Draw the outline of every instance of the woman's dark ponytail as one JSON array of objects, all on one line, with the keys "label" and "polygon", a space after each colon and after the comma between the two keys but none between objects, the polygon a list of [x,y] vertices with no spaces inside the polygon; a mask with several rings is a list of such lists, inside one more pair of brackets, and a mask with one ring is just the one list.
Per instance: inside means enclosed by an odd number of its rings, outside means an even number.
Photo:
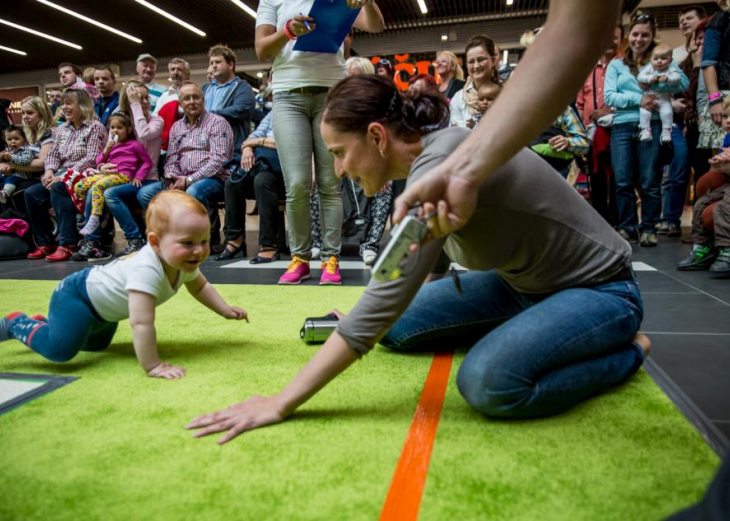
[{"label": "woman's dark ponytail", "polygon": [[446,98],[436,89],[428,89],[422,92],[411,91],[401,94],[390,78],[374,75],[357,75],[345,79],[335,85],[328,95],[323,120],[340,132],[356,132],[365,133],[370,123],[378,122],[393,130],[398,136],[418,138],[423,135],[448,125],[450,112]]}]

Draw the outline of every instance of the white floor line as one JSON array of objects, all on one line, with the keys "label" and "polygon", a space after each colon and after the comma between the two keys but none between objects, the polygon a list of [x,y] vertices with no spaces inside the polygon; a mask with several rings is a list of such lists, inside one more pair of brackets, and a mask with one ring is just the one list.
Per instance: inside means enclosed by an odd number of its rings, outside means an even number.
[{"label": "white floor line", "polygon": [[712,333],[690,332],[670,332],[648,331],[639,331],[644,334],[665,335],[675,335],[679,336],[683,335],[698,336],[730,336],[730,333]]},{"label": "white floor line", "polygon": [[32,390],[45,384],[43,381],[33,382],[5,379],[0,379],[0,404],[7,402]]},{"label": "white floor line", "polygon": [[635,261],[631,263],[634,270],[634,271],[649,272],[653,272],[658,271],[657,269],[643,262]]}]

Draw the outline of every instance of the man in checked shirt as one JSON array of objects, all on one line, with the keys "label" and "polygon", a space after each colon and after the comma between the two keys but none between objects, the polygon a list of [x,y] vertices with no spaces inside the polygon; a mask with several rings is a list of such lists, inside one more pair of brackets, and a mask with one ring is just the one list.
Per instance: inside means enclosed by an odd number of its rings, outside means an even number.
[{"label": "man in checked shirt", "polygon": [[229,124],[224,118],[206,111],[204,107],[204,96],[198,85],[190,81],[184,81],[180,88],[179,97],[181,106],[185,114],[183,118],[174,123],[171,129],[164,174],[164,181],[147,185],[140,190],[138,199],[145,209],[154,195],[163,189],[163,182],[166,188],[182,190],[197,199],[210,211],[210,204],[223,201],[225,182],[230,172],[223,166],[233,156],[233,132]]}]

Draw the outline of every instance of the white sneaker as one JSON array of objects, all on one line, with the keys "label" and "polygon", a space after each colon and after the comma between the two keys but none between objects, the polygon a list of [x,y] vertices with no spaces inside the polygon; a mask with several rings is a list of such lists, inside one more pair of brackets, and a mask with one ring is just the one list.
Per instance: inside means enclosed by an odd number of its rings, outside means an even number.
[{"label": "white sneaker", "polygon": [[319,259],[321,253],[321,249],[316,247],[312,247],[311,252],[311,258],[314,259]]},{"label": "white sneaker", "polygon": [[642,129],[639,135],[639,140],[644,142],[648,141],[652,141],[652,133],[650,128],[644,128],[646,129]]},{"label": "white sneaker", "polygon": [[363,261],[366,266],[370,266],[373,265],[377,257],[377,253],[376,252],[372,250],[367,249],[363,251],[362,255]]},{"label": "white sneaker", "polygon": [[661,138],[660,139],[662,143],[668,143],[672,142],[671,131],[671,129],[664,129],[661,134]]}]

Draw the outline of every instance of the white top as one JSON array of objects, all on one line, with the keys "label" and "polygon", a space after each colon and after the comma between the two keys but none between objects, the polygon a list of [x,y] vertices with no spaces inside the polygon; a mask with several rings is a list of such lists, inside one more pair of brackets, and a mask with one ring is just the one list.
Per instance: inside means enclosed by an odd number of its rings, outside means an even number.
[{"label": "white top", "polygon": [[[293,50],[296,40],[287,42],[274,60],[272,86],[274,94],[301,87],[314,86],[331,87],[346,76],[344,54],[342,45],[336,54],[298,51]],[[257,12],[256,26],[267,25],[272,25],[278,30],[282,28],[287,21],[300,14],[308,15],[313,5],[313,0],[260,0]]]},{"label": "white top", "polygon": [[451,100],[449,105],[450,111],[450,126],[466,127],[466,121],[472,118],[472,117],[463,99],[463,89],[455,94]]},{"label": "white top", "polygon": [[685,43],[673,49],[672,57],[675,62],[679,64],[686,59],[690,55],[688,54]]},{"label": "white top", "polygon": [[198,269],[191,273],[181,272],[173,288],[164,272],[161,261],[149,244],[139,251],[131,255],[118,259],[107,265],[94,267],[90,272],[87,279],[86,288],[92,304],[101,318],[109,322],[117,322],[129,317],[128,299],[130,290],[138,291],[152,295],[155,299],[155,305],[158,306],[171,298],[184,283],[194,280],[200,275]]}]

